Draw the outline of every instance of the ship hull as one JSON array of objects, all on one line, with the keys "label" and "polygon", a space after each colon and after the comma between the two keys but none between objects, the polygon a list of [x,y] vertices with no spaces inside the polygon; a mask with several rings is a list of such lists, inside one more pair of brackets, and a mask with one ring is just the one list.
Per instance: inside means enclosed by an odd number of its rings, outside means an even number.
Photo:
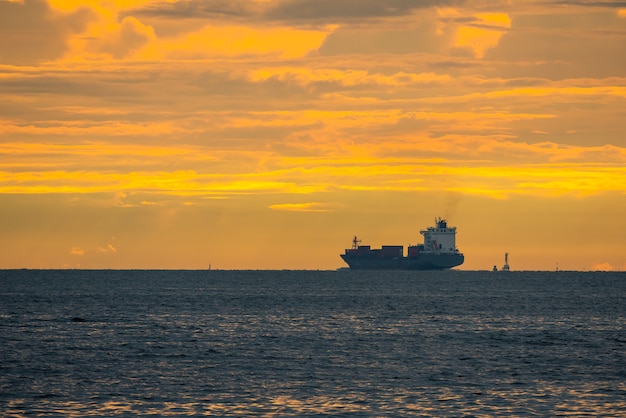
[{"label": "ship hull", "polygon": [[354,254],[342,254],[341,256],[351,269],[360,270],[440,270],[449,269],[463,264],[464,260],[464,255],[459,253],[443,254],[425,254],[423,253],[416,257],[405,257],[383,258],[371,257]]}]

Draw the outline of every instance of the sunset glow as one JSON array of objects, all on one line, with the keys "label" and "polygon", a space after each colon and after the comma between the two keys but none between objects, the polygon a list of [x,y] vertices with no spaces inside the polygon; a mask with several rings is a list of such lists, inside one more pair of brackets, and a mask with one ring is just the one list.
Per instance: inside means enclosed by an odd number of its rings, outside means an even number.
[{"label": "sunset glow", "polygon": [[462,269],[489,269],[510,252],[512,269],[609,270],[626,270],[626,17],[625,8],[607,2],[461,1],[446,9],[428,1],[346,1],[283,0],[231,1],[114,1],[0,0],[0,193],[3,227],[1,268],[207,268],[333,269],[344,265],[338,256],[356,233],[370,245],[406,245],[420,240],[419,231],[440,215],[458,228],[457,244],[466,257]]}]

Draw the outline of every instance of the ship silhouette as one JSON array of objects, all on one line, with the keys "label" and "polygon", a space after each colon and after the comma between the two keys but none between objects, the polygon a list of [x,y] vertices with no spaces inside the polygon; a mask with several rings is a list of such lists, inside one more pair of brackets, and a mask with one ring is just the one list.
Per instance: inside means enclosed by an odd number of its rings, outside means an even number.
[{"label": "ship silhouette", "polygon": [[406,256],[404,253],[404,247],[397,245],[384,245],[379,249],[373,249],[368,245],[361,245],[361,240],[354,236],[351,248],[345,250],[341,257],[351,269],[372,270],[398,269],[403,270],[439,270],[452,268],[461,265],[464,261],[464,256],[456,247],[456,227],[448,227],[446,220],[439,218],[435,218],[435,225],[420,231],[424,238],[424,243],[408,247]]}]

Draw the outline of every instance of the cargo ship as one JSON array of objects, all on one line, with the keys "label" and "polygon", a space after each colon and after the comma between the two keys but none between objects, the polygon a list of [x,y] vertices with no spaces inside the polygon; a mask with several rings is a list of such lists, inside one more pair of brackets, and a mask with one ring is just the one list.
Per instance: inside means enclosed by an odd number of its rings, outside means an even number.
[{"label": "cargo ship", "polygon": [[446,220],[439,218],[435,218],[435,225],[420,231],[424,238],[423,244],[409,245],[405,257],[403,246],[393,245],[384,245],[379,249],[373,249],[368,245],[360,245],[361,241],[354,235],[351,248],[345,250],[345,253],[339,256],[347,263],[350,269],[372,270],[376,269],[381,270],[391,269],[410,270],[439,270],[452,268],[461,265],[464,261],[464,256],[456,247],[456,227],[448,227]]}]

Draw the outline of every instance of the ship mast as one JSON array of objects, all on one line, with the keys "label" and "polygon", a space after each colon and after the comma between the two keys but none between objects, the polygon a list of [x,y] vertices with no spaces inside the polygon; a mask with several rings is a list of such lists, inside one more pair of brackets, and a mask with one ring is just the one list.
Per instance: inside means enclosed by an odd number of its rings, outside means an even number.
[{"label": "ship mast", "polygon": [[358,239],[356,235],[355,235],[352,242],[352,248],[353,250],[357,250],[361,241],[361,240]]}]

